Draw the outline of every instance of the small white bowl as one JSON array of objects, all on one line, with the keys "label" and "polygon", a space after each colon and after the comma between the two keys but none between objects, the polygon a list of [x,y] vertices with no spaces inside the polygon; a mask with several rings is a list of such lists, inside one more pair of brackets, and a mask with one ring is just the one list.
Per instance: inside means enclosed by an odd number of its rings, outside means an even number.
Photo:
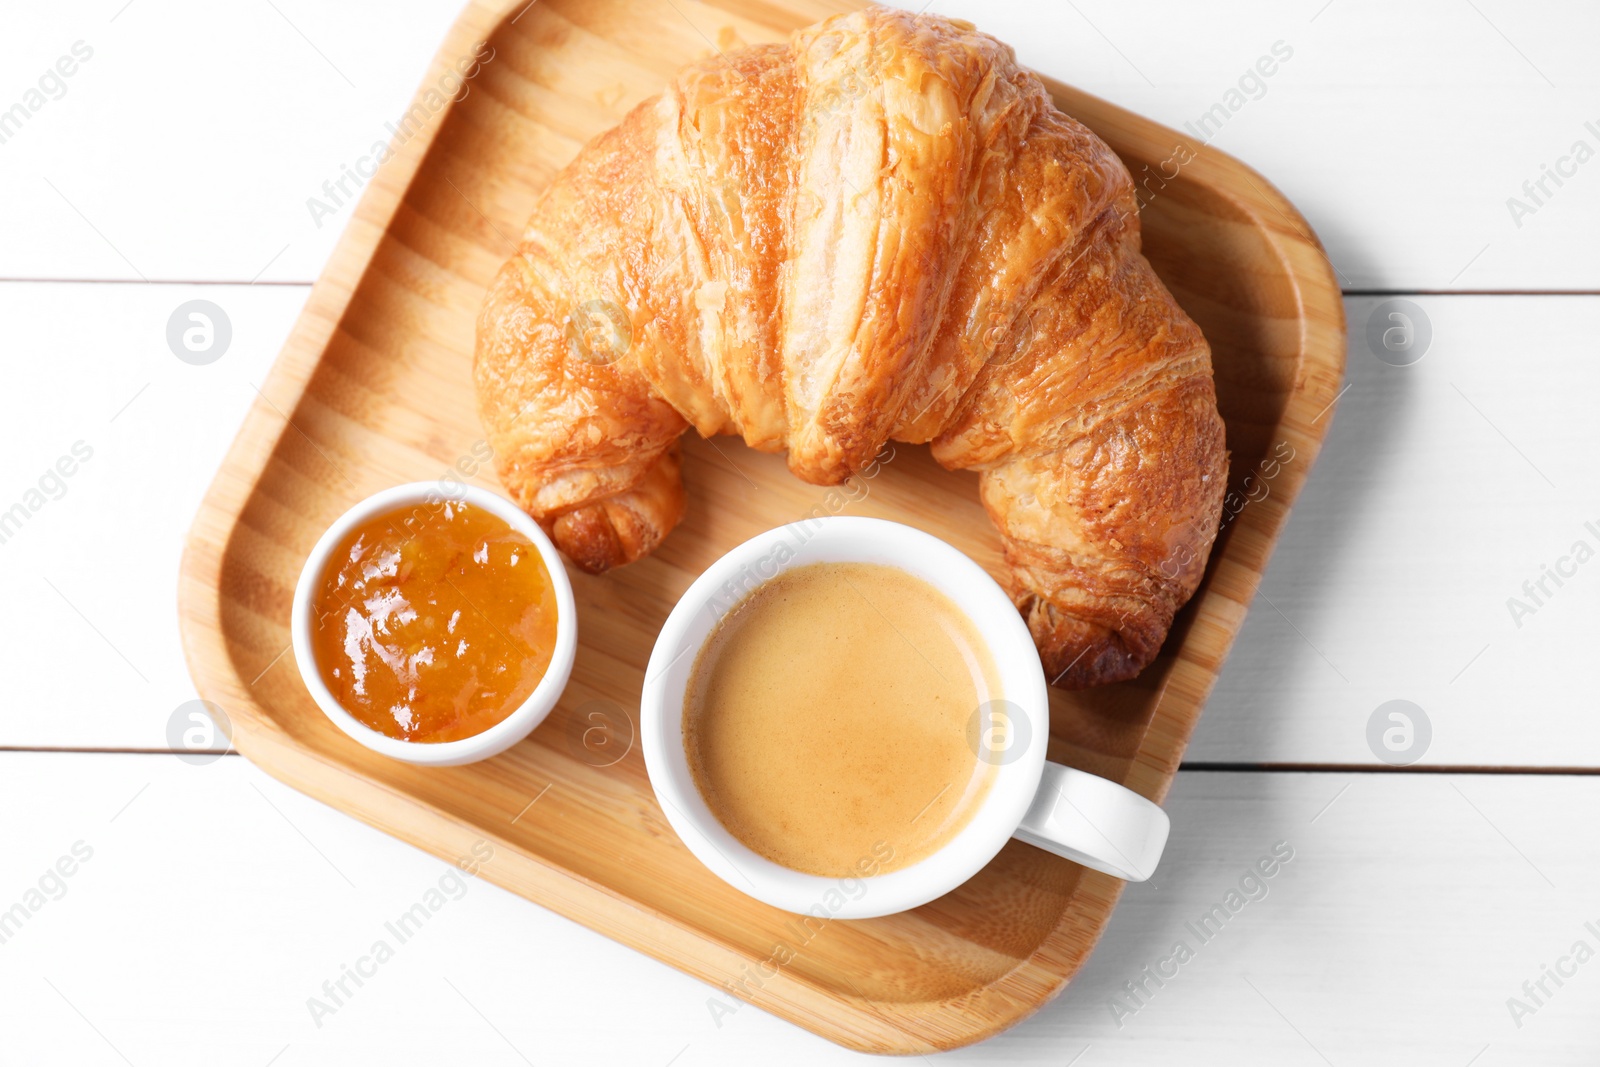
[{"label": "small white bowl", "polygon": [[[577,647],[577,615],[572,588],[559,552],[534,520],[507,499],[479,487],[456,485],[444,491],[438,482],[416,482],[393,487],[362,500],[334,522],[313,547],[299,577],[294,596],[291,620],[292,645],[301,676],[320,709],[340,730],[369,749],[403,762],[434,766],[454,766],[481,760],[502,752],[526,737],[553,710],[569,679]],[[498,516],[535,545],[549,574],[557,602],[557,635],[551,661],[541,681],[521,706],[500,722],[473,736],[440,743],[413,742],[389,737],[356,720],[338,701],[320,677],[311,640],[314,623],[312,604],[330,554],[353,528],[376,515],[410,506],[436,506],[446,501],[472,505]]]}]

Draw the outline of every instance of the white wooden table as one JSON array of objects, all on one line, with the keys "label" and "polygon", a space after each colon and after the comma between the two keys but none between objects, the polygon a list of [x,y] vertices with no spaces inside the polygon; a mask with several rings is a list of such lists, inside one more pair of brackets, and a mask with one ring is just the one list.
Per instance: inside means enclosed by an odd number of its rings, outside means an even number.
[{"label": "white wooden table", "polygon": [[[1345,0],[1030,4],[937,0],[932,10],[973,18],[1039,69],[1177,127],[1237,101],[1211,140],[1261,170],[1300,206],[1325,243],[1349,295],[1349,384],[1327,444],[1167,802],[1175,832],[1156,883],[1131,887],[1088,966],[1059,1000],[997,1040],[943,1057],[955,1063],[1078,1064],[1208,1063],[1593,1064],[1600,1058],[1600,654],[1600,565],[1574,546],[1599,550],[1600,338],[1600,7],[1582,2]],[[205,487],[345,220],[313,221],[305,205],[399,115],[455,13],[456,1],[98,0],[9,7],[0,39],[0,352],[0,513],[22,502],[28,517],[0,541],[0,656],[7,693],[0,716],[0,1059],[7,1063],[299,1065],[392,1062],[705,1064],[857,1062],[861,1059],[751,1008],[716,1022],[706,986],[484,883],[473,883],[333,1014],[315,1020],[306,1005],[444,872],[442,863],[279,785],[233,754],[194,764],[172,754],[168,719],[194,693],[181,658],[172,607],[181,539]],[[179,362],[164,339],[169,314],[194,297],[222,305],[234,329],[226,357],[206,367]],[[1367,321],[1393,298],[1412,300],[1432,327],[1426,357],[1405,368],[1380,363],[1366,343]],[[1411,767],[1391,770],[1369,747],[1369,719],[1395,698],[1423,708],[1432,736]],[[1280,841],[1294,858],[1219,934],[1202,944],[1188,928]],[[1161,985],[1144,976],[1183,939],[1195,954]],[[1239,81],[1278,42],[1293,52],[1270,79]],[[678,0],[684,16],[715,37],[716,10]]]}]

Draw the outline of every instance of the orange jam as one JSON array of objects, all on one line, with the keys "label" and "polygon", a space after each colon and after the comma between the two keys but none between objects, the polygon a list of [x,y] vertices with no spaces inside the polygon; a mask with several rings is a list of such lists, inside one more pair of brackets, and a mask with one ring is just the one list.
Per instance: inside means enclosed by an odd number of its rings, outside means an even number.
[{"label": "orange jam", "polygon": [[499,517],[476,506],[451,501],[399,509],[368,520],[349,533],[329,558],[313,601],[313,649],[321,677],[340,704],[356,719],[387,736],[415,742],[446,742],[475,735],[504,720],[528,698],[548,668],[557,638],[557,603],[551,577],[536,546]]}]

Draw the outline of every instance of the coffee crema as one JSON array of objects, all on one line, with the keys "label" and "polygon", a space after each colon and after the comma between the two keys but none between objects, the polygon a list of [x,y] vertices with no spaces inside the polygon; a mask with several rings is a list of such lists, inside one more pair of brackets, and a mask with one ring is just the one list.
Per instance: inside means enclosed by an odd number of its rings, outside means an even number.
[{"label": "coffee crema", "polygon": [[993,657],[973,622],[949,597],[929,583],[897,567],[863,563],[818,563],[795,568],[758,587],[719,621],[697,658],[686,692],[683,736],[687,760],[701,794],[722,825],[755,852],[785,867],[826,878],[878,874],[908,866],[938,851],[963,829],[988,792],[997,768],[977,757],[971,730],[979,705],[1001,698]]}]

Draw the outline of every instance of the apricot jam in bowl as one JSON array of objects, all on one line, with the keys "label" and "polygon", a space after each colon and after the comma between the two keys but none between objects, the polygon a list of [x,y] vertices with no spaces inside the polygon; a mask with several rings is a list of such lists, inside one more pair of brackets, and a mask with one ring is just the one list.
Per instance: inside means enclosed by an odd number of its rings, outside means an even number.
[{"label": "apricot jam in bowl", "polygon": [[459,765],[496,755],[526,737],[553,710],[570,675],[578,639],[573,591],[558,552],[535,522],[507,499],[475,487],[427,482],[400,485],[369,497],[339,517],[312,549],[296,585],[291,624],[294,653],[302,678],[322,711],[347,735],[376,752],[407,762],[439,766]]}]

